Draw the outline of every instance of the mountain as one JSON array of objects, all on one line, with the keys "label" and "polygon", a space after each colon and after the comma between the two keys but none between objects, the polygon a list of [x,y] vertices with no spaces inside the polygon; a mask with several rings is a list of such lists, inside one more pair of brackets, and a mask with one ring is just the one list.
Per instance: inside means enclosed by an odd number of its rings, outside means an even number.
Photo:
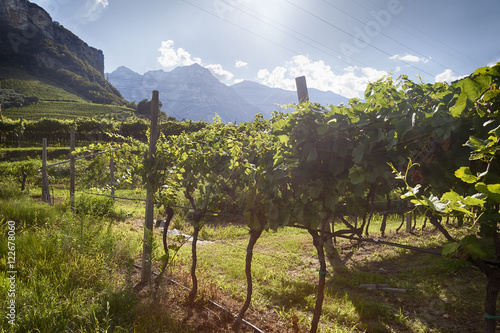
[{"label": "mountain", "polygon": [[[251,121],[257,113],[261,113],[269,120],[273,111],[285,111],[278,104],[285,105],[297,102],[297,92],[268,87],[251,81],[244,81],[229,87],[216,79],[209,70],[197,64],[189,66],[178,67],[168,73],[161,70],[149,71],[142,75],[122,66],[111,73],[106,74],[108,79],[122,94],[128,100],[139,102],[144,99],[151,99],[152,90],[158,90],[163,107],[162,108],[166,113],[179,119],[202,120],[210,121],[217,113],[224,122],[234,122]],[[325,105],[337,105],[343,102],[347,104],[348,99],[332,92],[323,92],[316,89],[309,89],[310,100]]]},{"label": "mountain", "polygon": [[[259,107],[266,118],[269,118],[272,112],[277,111],[287,111],[280,106],[298,102],[297,92],[277,88],[273,88],[251,81],[243,81],[231,86],[234,90],[248,102],[253,105]],[[347,104],[348,98],[342,96],[331,92],[325,92],[312,88],[308,88],[309,98],[311,102],[317,102],[324,106],[329,105],[337,105],[341,103]]]},{"label": "mountain", "polygon": [[151,99],[152,91],[158,90],[162,109],[167,115],[182,119],[211,121],[217,113],[223,122],[238,122],[251,121],[256,113],[261,113],[260,109],[250,104],[244,99],[232,88],[218,81],[209,70],[197,64],[189,66],[178,67],[169,72],[160,70],[148,71],[143,76],[123,66],[106,75],[108,79],[123,95],[128,100],[139,102],[144,99]]},{"label": "mountain", "polygon": [[110,85],[104,77],[104,56],[101,50],[91,47],[71,32],[58,23],[53,21],[48,13],[41,7],[26,0],[1,0],[0,5],[0,67],[4,73],[11,68],[17,70],[12,72],[24,71],[29,74],[52,80],[55,84],[77,94],[85,99],[95,103],[109,104],[113,103],[122,105],[126,103],[119,91]]}]

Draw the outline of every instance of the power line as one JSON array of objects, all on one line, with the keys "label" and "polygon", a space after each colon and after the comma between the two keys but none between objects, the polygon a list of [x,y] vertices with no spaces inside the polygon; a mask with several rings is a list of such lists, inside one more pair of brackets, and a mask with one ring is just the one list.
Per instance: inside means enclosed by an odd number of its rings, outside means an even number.
[{"label": "power line", "polygon": [[289,51],[295,54],[299,54],[298,52],[287,47],[281,44],[275,42],[270,39],[256,33],[250,30],[230,21],[215,14],[205,9],[186,0],[181,0],[184,2],[208,14],[222,20],[251,34],[267,41],[273,44]]},{"label": "power line", "polygon": [[[456,55],[450,52],[446,49],[441,48],[440,46],[443,45],[453,50],[454,52],[459,53],[470,60],[477,62],[465,54],[456,49],[442,41],[443,40],[438,40],[434,37],[426,33],[408,22],[403,20],[397,16],[393,16],[398,20],[402,22],[429,38],[433,40],[438,43],[433,45],[427,40],[407,30],[400,26],[396,25],[399,29],[405,32],[433,47],[440,49],[441,51],[465,64],[467,64],[473,67],[481,67],[481,65],[476,64],[476,65],[469,62],[466,62],[456,57]],[[367,7],[360,3],[356,0],[351,0],[359,6],[368,9]],[[367,0],[380,9],[384,9],[375,2],[371,0]]]},{"label": "power line", "polygon": [[[344,33],[358,41],[363,43],[363,41],[361,40],[356,36],[337,26],[326,20],[298,5],[289,0],[284,0],[293,6],[301,10],[320,21],[334,28],[335,29]],[[435,75],[428,72],[406,61],[402,60],[401,61],[409,66],[414,68],[432,77],[435,77]],[[392,56],[391,54],[378,47],[375,46],[367,43],[364,43],[368,46],[390,57]]]},{"label": "power line", "polygon": [[[223,0],[223,2],[244,13],[267,25],[272,27],[277,30],[303,43],[340,61],[346,63],[344,64],[350,65],[350,63],[327,52],[315,46],[310,43],[299,38],[287,32],[282,29],[287,29],[300,36],[320,45],[325,48],[342,56],[342,53],[328,46],[321,42],[314,40],[307,36],[295,30],[285,26],[278,23],[272,24],[263,20],[255,15],[261,16],[265,18],[270,21],[274,21],[268,17],[257,12],[242,4],[239,4],[239,6],[236,6],[228,2]],[[240,7],[244,8],[249,11],[256,14],[256,15],[243,11]],[[369,66],[361,61],[356,60],[359,63],[364,66]]]},{"label": "power line", "polygon": [[[406,48],[415,53],[420,55],[426,59],[427,59],[437,64],[446,69],[448,68],[448,67],[441,63],[433,59],[426,57],[425,55],[405,44],[400,42],[397,40],[389,36],[381,31],[379,31],[379,34]],[[322,0],[330,6],[336,9],[360,23],[364,24],[366,23],[343,10],[337,6],[336,6],[332,4],[326,0]]]}]

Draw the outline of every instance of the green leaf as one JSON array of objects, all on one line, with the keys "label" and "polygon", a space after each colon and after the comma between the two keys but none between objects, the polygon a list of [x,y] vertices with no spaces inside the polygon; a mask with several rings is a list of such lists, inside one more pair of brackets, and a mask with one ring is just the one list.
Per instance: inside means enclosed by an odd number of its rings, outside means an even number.
[{"label": "green leaf", "polygon": [[454,106],[450,108],[450,112],[453,117],[460,117],[464,110],[466,109],[468,102],[467,96],[465,94],[461,94],[458,98]]},{"label": "green leaf", "polygon": [[317,152],[315,147],[313,147],[309,153],[307,158],[307,162],[312,162],[316,160],[318,156]]},{"label": "green leaf", "polygon": [[402,138],[412,127],[412,122],[411,118],[403,118],[396,123],[396,127],[395,128],[399,138]]},{"label": "green leaf", "polygon": [[490,184],[486,187],[488,187],[488,189],[491,193],[500,194],[500,184]]},{"label": "green leaf", "polygon": [[447,200],[455,203],[460,201],[464,198],[462,196],[457,193],[453,191],[449,191],[451,192],[446,192],[446,193],[442,195],[441,199],[442,201]]},{"label": "green leaf", "polygon": [[425,197],[423,198],[427,205],[430,209],[436,212],[443,213],[445,213],[447,205],[446,204],[446,203],[441,202],[439,198],[433,195],[432,194],[429,198]]},{"label": "green leaf", "polygon": [[455,171],[455,176],[463,181],[467,183],[474,183],[478,181],[480,179],[479,178],[472,174],[469,167],[462,167]]},{"label": "green leaf", "polygon": [[317,129],[317,133],[321,136],[322,136],[328,132],[330,128],[331,127],[327,124],[322,124],[324,125],[320,125]]},{"label": "green leaf", "polygon": [[358,184],[362,183],[364,181],[365,177],[363,169],[359,166],[353,166],[349,171],[349,176],[351,183],[355,185]]},{"label": "green leaf", "polygon": [[482,182],[475,184],[475,189],[479,192],[483,193],[488,195],[488,198],[492,199],[498,203],[500,203],[500,184],[496,184],[488,185]]},{"label": "green leaf", "polygon": [[466,146],[472,148],[470,149],[479,150],[485,150],[487,146],[488,142],[487,140],[482,140],[478,138],[471,136],[465,145]]},{"label": "green leaf", "polygon": [[334,195],[329,193],[325,197],[325,206],[331,211],[335,211],[336,207],[337,202],[338,204],[338,199],[339,199],[338,195]]},{"label": "green leaf", "polygon": [[316,180],[312,182],[311,183],[309,186],[309,194],[312,199],[317,199],[320,195],[323,188],[323,185],[321,181],[320,180]]},{"label": "green leaf", "polygon": [[482,249],[480,244],[476,240],[476,242],[467,243],[464,247],[465,251],[466,251],[471,254],[472,257],[475,258],[481,258],[486,256],[486,252]]},{"label": "green leaf", "polygon": [[454,243],[447,244],[443,246],[442,255],[445,256],[451,256],[457,253],[458,250],[460,246],[461,245],[457,242],[452,242]]},{"label": "green leaf", "polygon": [[483,205],[485,202],[486,201],[477,197],[469,197],[471,196],[464,198],[463,203],[469,206],[483,206]]},{"label": "green leaf", "polygon": [[361,144],[354,148],[352,152],[353,160],[354,163],[359,164],[363,160],[364,152],[364,148]]}]

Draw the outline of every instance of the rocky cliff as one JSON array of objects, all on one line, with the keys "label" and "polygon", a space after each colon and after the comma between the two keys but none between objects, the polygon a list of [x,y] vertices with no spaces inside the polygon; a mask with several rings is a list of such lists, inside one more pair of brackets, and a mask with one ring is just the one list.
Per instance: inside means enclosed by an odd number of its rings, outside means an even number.
[{"label": "rocky cliff", "polygon": [[65,85],[76,91],[84,97],[94,102],[103,103],[117,102],[121,104],[124,100],[120,93],[107,82],[104,77],[104,56],[102,51],[91,47],[70,31],[51,19],[49,14],[41,7],[26,0],[1,0],[0,5],[0,65],[19,68],[31,73],[47,76],[57,81],[63,81]]}]

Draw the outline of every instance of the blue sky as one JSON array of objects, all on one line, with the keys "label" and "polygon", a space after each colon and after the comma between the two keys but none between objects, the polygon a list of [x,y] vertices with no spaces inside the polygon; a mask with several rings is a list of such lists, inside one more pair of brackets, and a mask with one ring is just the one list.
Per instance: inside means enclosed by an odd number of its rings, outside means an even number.
[{"label": "blue sky", "polygon": [[110,72],[123,65],[141,74],[149,70],[171,70],[175,67],[197,63],[210,69],[215,76],[228,85],[244,80],[252,80],[269,86],[295,90],[295,77],[305,75],[308,86],[323,90],[329,90],[347,97],[361,97],[368,83],[390,73],[395,76],[404,74],[417,81],[419,75],[424,82],[449,81],[471,73],[477,68],[500,62],[500,43],[497,38],[500,27],[500,1],[492,0],[233,0],[31,0],[46,9],[53,19],[72,31],[90,45],[104,51],[105,59],[105,71]]}]

